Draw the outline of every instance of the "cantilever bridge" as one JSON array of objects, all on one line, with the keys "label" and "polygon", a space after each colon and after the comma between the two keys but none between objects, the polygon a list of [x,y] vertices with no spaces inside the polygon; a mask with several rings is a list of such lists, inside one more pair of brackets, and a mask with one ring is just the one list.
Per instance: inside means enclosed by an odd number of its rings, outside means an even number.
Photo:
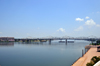
[{"label": "cantilever bridge", "polygon": [[15,38],[15,41],[19,41],[26,42],[24,41],[29,42],[31,42],[33,40],[39,40],[41,42],[44,40],[49,41],[49,44],[51,44],[51,41],[56,40],[65,40],[66,45],[67,44],[67,40],[85,40],[93,42],[93,41],[100,40],[100,38],[92,37],[94,38],[82,37],[76,38],[72,37],[68,37],[64,38],[63,36],[63,38],[59,38],[55,37],[56,38],[53,37],[51,38]]}]

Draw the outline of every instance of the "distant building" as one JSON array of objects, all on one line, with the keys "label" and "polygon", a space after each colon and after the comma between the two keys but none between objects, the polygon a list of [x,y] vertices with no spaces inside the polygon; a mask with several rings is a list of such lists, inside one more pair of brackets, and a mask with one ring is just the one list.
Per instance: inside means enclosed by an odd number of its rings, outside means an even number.
[{"label": "distant building", "polygon": [[10,42],[14,41],[14,37],[0,37],[0,41],[6,41]]}]

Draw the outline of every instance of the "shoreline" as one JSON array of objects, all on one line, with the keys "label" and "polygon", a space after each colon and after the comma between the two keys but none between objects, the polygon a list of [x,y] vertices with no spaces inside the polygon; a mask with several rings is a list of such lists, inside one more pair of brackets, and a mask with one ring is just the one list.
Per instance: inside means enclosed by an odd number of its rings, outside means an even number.
[{"label": "shoreline", "polygon": [[91,49],[88,49],[83,56],[79,57],[71,66],[72,66],[81,58]]},{"label": "shoreline", "polygon": [[[85,47],[85,49],[89,49],[83,56],[78,58],[71,66],[86,66],[86,65],[90,60],[93,56],[100,56],[100,52],[97,52],[97,47],[98,45],[92,46],[94,45],[89,45]],[[100,46],[100,45],[99,45],[99,46]]]}]

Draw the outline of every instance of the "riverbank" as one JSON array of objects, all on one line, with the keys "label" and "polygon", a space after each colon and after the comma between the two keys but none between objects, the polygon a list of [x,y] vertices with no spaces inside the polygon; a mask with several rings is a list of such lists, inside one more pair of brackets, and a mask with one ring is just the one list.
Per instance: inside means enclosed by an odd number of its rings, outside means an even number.
[{"label": "riverbank", "polygon": [[80,58],[71,66],[86,66],[87,63],[90,62],[91,58],[94,56],[100,56],[100,52],[97,52],[97,48],[96,47],[98,46],[86,46],[86,48],[91,48],[85,53],[87,54],[82,55],[84,56]]}]

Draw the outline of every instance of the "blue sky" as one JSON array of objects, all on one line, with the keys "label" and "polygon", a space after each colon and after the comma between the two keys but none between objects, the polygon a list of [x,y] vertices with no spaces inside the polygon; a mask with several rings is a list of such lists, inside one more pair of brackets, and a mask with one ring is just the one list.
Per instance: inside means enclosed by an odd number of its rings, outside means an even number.
[{"label": "blue sky", "polygon": [[76,37],[84,37],[82,36],[88,37],[94,35],[92,36],[100,37],[100,0],[0,0],[0,37],[11,37],[20,38],[33,37],[31,38],[38,37],[52,37],[50,36],[57,37],[69,36]]}]

